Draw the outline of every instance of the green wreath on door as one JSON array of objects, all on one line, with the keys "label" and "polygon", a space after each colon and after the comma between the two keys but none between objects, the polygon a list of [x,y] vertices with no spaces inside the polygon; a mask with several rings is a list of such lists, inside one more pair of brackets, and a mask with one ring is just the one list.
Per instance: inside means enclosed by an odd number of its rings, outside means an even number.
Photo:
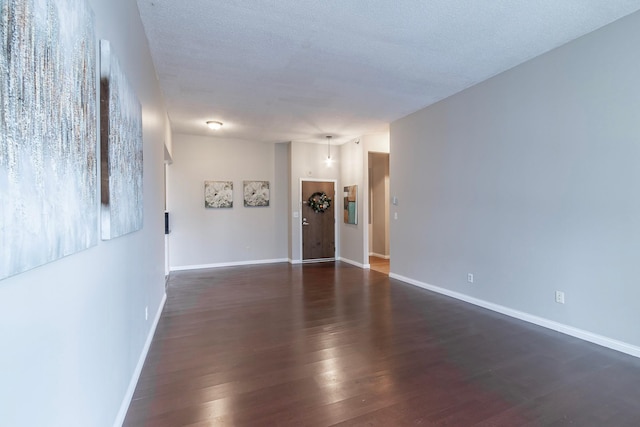
[{"label": "green wreath on door", "polygon": [[316,213],[323,213],[331,207],[331,202],[333,201],[329,198],[325,192],[315,192],[309,197],[308,201],[308,206],[312,208]]}]

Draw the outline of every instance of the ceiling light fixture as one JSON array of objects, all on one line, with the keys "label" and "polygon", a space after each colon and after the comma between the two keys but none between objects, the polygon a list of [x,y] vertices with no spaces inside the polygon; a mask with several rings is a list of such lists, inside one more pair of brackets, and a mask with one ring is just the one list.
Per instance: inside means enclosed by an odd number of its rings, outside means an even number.
[{"label": "ceiling light fixture", "polygon": [[327,158],[325,161],[326,165],[329,167],[331,167],[333,160],[331,157],[330,150],[330,146],[331,146],[330,142],[332,138],[331,134],[326,136],[327,142],[327,147],[328,151]]},{"label": "ceiling light fixture", "polygon": [[223,123],[218,121],[207,121],[206,123],[209,128],[213,130],[217,130],[221,128],[223,125]]}]

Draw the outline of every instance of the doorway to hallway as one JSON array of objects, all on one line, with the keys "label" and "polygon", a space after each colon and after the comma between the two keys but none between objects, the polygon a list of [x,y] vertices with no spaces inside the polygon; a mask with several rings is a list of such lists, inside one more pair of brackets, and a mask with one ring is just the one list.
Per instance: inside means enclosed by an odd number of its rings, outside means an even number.
[{"label": "doorway to hallway", "polygon": [[389,198],[389,153],[375,152],[368,152],[368,183],[369,199],[368,214],[369,222],[368,226],[369,262],[371,269],[388,274],[390,261],[389,228],[390,215]]}]

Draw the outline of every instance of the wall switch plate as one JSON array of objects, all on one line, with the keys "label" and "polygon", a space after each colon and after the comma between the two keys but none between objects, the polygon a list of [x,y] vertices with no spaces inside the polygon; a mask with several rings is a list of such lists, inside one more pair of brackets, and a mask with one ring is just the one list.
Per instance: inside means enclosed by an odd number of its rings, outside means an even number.
[{"label": "wall switch plate", "polygon": [[470,283],[473,283],[474,281],[474,275],[472,273],[468,273],[467,277],[467,281]]},{"label": "wall switch plate", "polygon": [[398,218],[398,213],[396,212],[394,212],[394,219],[397,220]]},{"label": "wall switch plate", "polygon": [[297,218],[299,217],[299,213],[298,211],[294,211],[293,214],[293,218]]},{"label": "wall switch plate", "polygon": [[561,304],[565,304],[565,296],[564,292],[560,291],[555,291],[555,302]]}]

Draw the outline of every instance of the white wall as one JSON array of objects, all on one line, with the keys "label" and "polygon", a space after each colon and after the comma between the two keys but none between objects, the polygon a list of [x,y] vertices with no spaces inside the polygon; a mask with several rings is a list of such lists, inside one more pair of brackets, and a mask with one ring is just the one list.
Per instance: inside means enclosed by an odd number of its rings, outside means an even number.
[{"label": "white wall", "polygon": [[[340,172],[340,178],[341,184],[339,189],[341,194],[345,185],[358,185],[358,224],[345,224],[342,213],[344,201],[340,200],[339,228],[341,241],[340,246],[340,259],[357,266],[369,268],[369,239],[370,235],[369,218],[369,175],[369,152],[376,152],[389,153],[389,132],[380,132],[361,136],[355,140],[349,141],[340,146],[341,165]],[[360,142],[355,144],[356,140]]]},{"label": "white wall", "polygon": [[[368,265],[368,252],[364,246],[364,230],[366,229],[365,214],[364,196],[367,192],[364,184],[366,169],[364,146],[359,137],[357,145],[354,141],[349,141],[340,146],[341,164],[341,185],[338,189],[337,193],[339,199],[339,206],[338,225],[341,236],[340,259],[361,267]],[[350,186],[353,185],[358,185],[357,198],[358,202],[357,209],[357,224],[345,224],[343,216],[344,208],[343,191],[345,186]]]},{"label": "white wall", "polygon": [[172,163],[172,154],[173,150],[172,135],[170,122],[167,114],[165,120],[165,130],[164,147],[165,145],[164,159],[166,163]]},{"label": "white wall", "polygon": [[[0,281],[0,339],[2,343],[0,355],[0,426],[111,426],[118,417],[118,413],[127,394],[147,338],[164,295],[163,248],[163,206],[162,177],[165,118],[163,103],[135,2],[127,0],[89,0],[96,17],[97,37],[109,40],[142,105],[144,146],[144,230],[106,242],[101,242],[95,247],[7,279]],[[145,321],[145,306],[149,311],[149,319]]]},{"label": "white wall", "polygon": [[[231,139],[175,134],[173,138],[173,163],[167,168],[168,182],[168,209],[171,217],[170,252],[171,269],[180,269],[240,263],[267,262],[287,259],[287,201],[288,197],[287,166],[287,148],[285,144],[271,144]],[[233,207],[222,209],[204,208],[204,180],[233,181]],[[270,182],[270,206],[248,208],[243,205],[243,180],[266,180]]]},{"label": "white wall", "polygon": [[[399,197],[398,220],[391,220],[391,270],[394,275],[444,289],[634,346],[631,350],[639,354],[640,272],[640,200],[640,160],[640,50],[640,13],[637,13],[425,109],[391,124],[391,195]],[[554,303],[554,290],[566,292],[566,305]],[[475,284],[467,283],[467,273],[475,273]]]},{"label": "white wall", "polygon": [[[339,189],[341,195],[344,186],[353,185],[358,185],[358,225],[344,224],[342,214],[343,200],[340,200],[340,214],[338,220],[340,224],[339,230],[341,235],[340,256],[342,260],[361,267],[369,268],[369,237],[370,237],[368,205],[369,201],[368,152],[389,152],[389,132],[380,132],[365,135],[345,143],[340,147],[341,163],[340,175],[341,185]],[[355,143],[356,139],[359,143]]]},{"label": "white wall", "polygon": [[[368,219],[366,208],[368,202],[366,169],[367,165],[365,151],[389,152],[389,133],[381,133],[362,136],[360,145],[350,141],[340,146],[332,146],[333,165],[329,167],[325,164],[327,145],[294,142],[278,144],[268,144],[220,138],[175,134],[173,138],[173,162],[168,168],[168,208],[171,218],[171,233],[169,239],[169,258],[172,270],[287,260],[293,263],[301,263],[301,211],[300,180],[334,180],[336,184],[336,257],[359,266],[368,266],[368,243],[364,232]],[[234,207],[230,209],[205,209],[203,199],[204,180],[230,180],[234,182]],[[244,208],[242,204],[242,181],[247,179],[267,179],[271,181],[271,208]],[[342,216],[343,203],[342,190],[344,185],[359,185],[358,225],[344,224]]]},{"label": "white wall", "polygon": [[[390,136],[389,132],[377,132],[379,133],[368,134],[361,137],[361,142],[363,145],[366,152],[389,153],[390,151]],[[368,158],[364,160],[368,162]]]}]

